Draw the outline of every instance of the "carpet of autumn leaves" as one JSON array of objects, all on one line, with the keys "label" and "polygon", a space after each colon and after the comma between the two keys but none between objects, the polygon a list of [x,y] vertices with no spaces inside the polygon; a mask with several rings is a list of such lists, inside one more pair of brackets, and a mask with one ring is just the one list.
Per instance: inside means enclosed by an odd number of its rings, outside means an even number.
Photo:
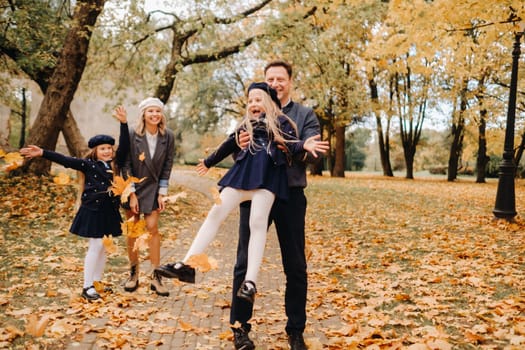
[{"label": "carpet of autumn leaves", "polygon": [[[325,289],[315,295],[319,298],[318,303],[330,303],[346,323],[346,338],[335,337],[334,341],[341,349],[371,346],[378,348],[443,349],[521,349],[525,347],[525,227],[520,217],[513,223],[493,219],[492,213],[497,186],[496,182],[477,184],[467,180],[451,183],[441,180],[409,180],[355,175],[344,179],[312,178],[307,192],[309,200],[308,242],[311,252],[309,263],[311,280],[324,280],[325,284],[313,283],[314,288]],[[519,180],[516,186],[518,211],[523,209],[525,184]]]},{"label": "carpet of autumn leaves", "polygon": [[[496,181],[478,185],[469,179],[451,183],[438,179],[390,179],[374,175],[349,174],[346,178],[310,177],[308,190],[307,243],[309,270],[308,328],[314,328],[324,320],[336,317],[341,323],[320,329],[325,335],[322,345],[310,338],[311,349],[350,349],[357,348],[384,349],[517,349],[525,347],[525,267],[524,224],[519,216],[515,223],[493,220],[492,213],[496,191]],[[119,296],[110,306],[85,303],[79,296],[85,241],[67,232],[73,216],[77,189],[72,185],[57,185],[49,178],[15,178],[1,177],[0,182],[2,197],[0,204],[1,249],[0,272],[0,347],[20,349],[60,349],[64,343],[92,331],[98,332],[98,338],[118,338],[118,322],[131,321],[148,329],[148,311],[134,312],[130,304],[144,302],[145,296]],[[209,201],[192,192],[169,209],[161,223],[177,220],[178,226],[169,230],[172,236],[190,226],[209,209]],[[120,308],[120,319],[113,319],[109,325],[113,332],[96,330],[86,321],[107,311],[109,307]],[[106,271],[118,289],[126,269],[126,256],[109,259]],[[516,184],[517,210],[521,213],[525,197],[525,183],[520,180]],[[119,344],[107,339],[108,348],[119,348]],[[187,189],[178,187],[169,192],[175,193]],[[137,337],[135,345],[139,349],[141,339]]]}]

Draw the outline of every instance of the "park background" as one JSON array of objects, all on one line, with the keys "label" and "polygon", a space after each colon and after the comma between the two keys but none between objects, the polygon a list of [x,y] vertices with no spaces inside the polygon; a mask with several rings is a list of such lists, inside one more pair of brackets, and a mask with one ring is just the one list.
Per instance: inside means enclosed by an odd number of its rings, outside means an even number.
[{"label": "park background", "polygon": [[[67,284],[73,295],[77,272],[34,293],[35,282],[50,266],[67,266],[69,239],[63,239],[72,214],[75,186],[55,184],[51,178],[28,178],[24,175],[55,175],[62,171],[41,160],[25,164],[8,153],[30,143],[81,157],[87,149],[86,140],[95,133],[117,133],[117,122],[110,116],[115,105],[124,104],[130,113],[130,124],[136,123],[138,102],[147,96],[157,96],[167,104],[166,115],[177,136],[177,163],[191,164],[222,140],[244,113],[246,88],[251,81],[264,79],[262,69],[269,60],[283,57],[294,65],[295,100],[313,107],[320,120],[324,139],[331,141],[331,151],[317,168],[310,168],[310,240],[314,270],[314,282],[328,286],[319,289],[319,297],[338,295],[328,302],[343,318],[342,328],[322,332],[332,348],[371,345],[398,346],[513,348],[524,344],[523,295],[523,227],[519,214],[514,223],[492,222],[498,167],[502,157],[510,96],[517,95],[513,156],[519,178],[525,144],[524,61],[516,54],[515,43],[521,44],[525,13],[523,1],[404,1],[400,0],[328,1],[83,1],[3,1],[1,6],[0,63],[0,155],[5,166],[2,170],[2,287],[6,287],[0,301],[7,320],[1,334],[16,346],[53,344],[54,335],[64,340],[58,321],[71,309],[55,306],[69,296],[55,284]],[[35,338],[22,329],[31,323],[26,312],[53,320],[54,330]],[[27,310],[22,295],[41,297],[43,292],[60,315],[49,316],[46,304]],[[175,217],[183,223],[185,214],[204,204],[190,198]],[[35,237],[43,237],[40,246],[52,256],[40,263],[41,248],[30,249]],[[516,180],[517,213],[521,212],[523,200],[523,183]],[[513,92],[510,84],[513,62],[517,63],[517,88]],[[29,264],[35,271],[28,279],[18,273]],[[82,242],[75,242],[72,254],[82,255]],[[374,281],[394,281],[377,287],[366,281],[372,276]],[[420,265],[434,277],[418,275]],[[400,311],[407,318],[391,320]],[[90,332],[79,326],[75,332]],[[330,276],[328,283],[319,276]]]}]

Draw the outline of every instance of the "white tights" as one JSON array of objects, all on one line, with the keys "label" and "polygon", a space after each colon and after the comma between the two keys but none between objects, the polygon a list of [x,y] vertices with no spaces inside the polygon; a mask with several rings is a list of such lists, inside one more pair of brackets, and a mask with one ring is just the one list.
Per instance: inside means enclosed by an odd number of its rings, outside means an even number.
[{"label": "white tights", "polygon": [[262,262],[266,240],[269,213],[275,198],[273,193],[265,189],[249,190],[240,190],[227,187],[220,192],[221,205],[214,204],[211,209],[196,236],[183,261],[184,263],[193,255],[202,253],[215,237],[222,222],[227,218],[228,214],[242,202],[251,200],[251,206],[249,224],[251,234],[248,249],[248,256],[247,271],[245,279],[256,282],[259,269]]},{"label": "white tights", "polygon": [[106,253],[101,238],[89,238],[89,243],[88,250],[85,257],[84,268],[84,283],[83,287],[86,288],[93,286],[93,281],[101,281],[106,261]]}]

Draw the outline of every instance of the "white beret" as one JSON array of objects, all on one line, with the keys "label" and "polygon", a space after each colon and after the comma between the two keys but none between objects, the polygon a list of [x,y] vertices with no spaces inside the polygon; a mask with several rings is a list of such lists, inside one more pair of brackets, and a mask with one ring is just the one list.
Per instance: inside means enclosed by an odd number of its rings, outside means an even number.
[{"label": "white beret", "polygon": [[141,114],[143,114],[146,108],[154,106],[154,107],[158,107],[162,109],[161,110],[165,107],[164,106],[163,102],[159,99],[155,97],[149,97],[140,102],[139,107],[138,105]]}]

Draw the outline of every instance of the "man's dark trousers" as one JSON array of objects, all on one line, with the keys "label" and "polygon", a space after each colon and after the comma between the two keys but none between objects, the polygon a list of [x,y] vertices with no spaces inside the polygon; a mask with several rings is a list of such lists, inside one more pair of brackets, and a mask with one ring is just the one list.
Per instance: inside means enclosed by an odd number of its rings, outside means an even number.
[{"label": "man's dark trousers", "polygon": [[[270,219],[275,225],[279,241],[283,266],[286,277],[285,308],[288,319],[286,327],[286,333],[303,332],[305,327],[306,319],[307,277],[307,269],[305,253],[305,218],[307,202],[303,187],[290,188],[289,200],[285,201],[276,199],[271,211]],[[245,277],[247,266],[247,256],[250,233],[249,226],[250,202],[245,202],[240,205],[240,223],[236,265],[234,269],[233,294],[230,318],[232,324],[238,321],[248,331],[252,328],[248,322],[251,318],[253,313],[253,304],[235,296]]]}]

